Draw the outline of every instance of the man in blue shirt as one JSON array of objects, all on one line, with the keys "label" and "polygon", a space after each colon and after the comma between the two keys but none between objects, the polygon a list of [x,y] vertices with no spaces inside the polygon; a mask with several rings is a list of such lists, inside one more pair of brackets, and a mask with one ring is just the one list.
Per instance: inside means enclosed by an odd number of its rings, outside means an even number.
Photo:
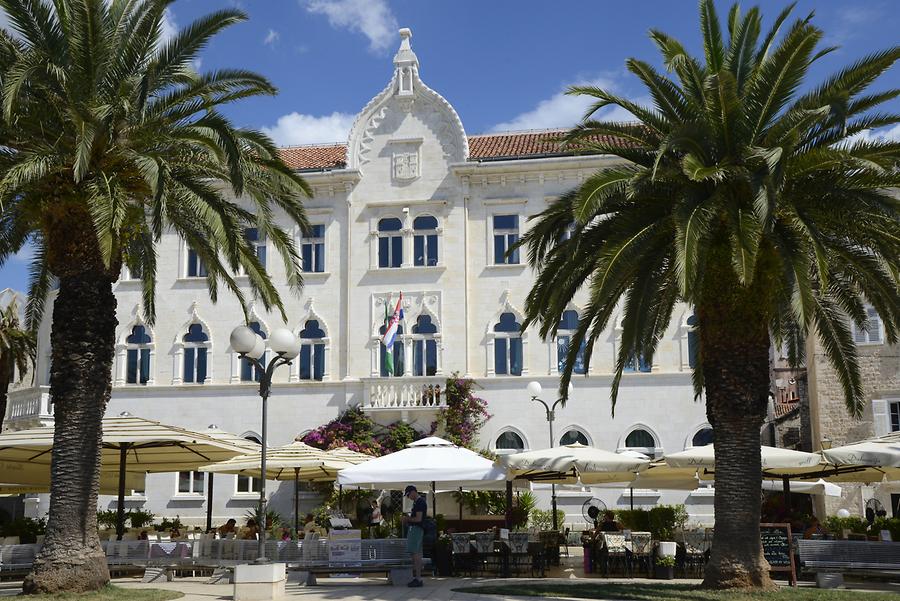
[{"label": "man in blue shirt", "polygon": [[419,495],[415,486],[409,484],[403,494],[412,501],[413,505],[409,516],[403,516],[403,523],[407,525],[407,548],[412,557],[413,565],[413,579],[407,586],[412,587],[422,587],[424,523],[427,513],[427,503],[425,498]]}]

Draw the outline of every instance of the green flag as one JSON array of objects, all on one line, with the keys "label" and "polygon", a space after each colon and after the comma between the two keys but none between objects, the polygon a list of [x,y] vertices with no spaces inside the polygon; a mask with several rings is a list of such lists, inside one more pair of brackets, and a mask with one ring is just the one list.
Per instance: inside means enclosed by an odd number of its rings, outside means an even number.
[{"label": "green flag", "polygon": [[[393,349],[385,347],[384,362],[384,368],[387,375],[392,377],[394,374],[393,359]],[[390,320],[390,315],[387,301],[384,304],[385,309],[384,322],[384,329],[387,330]]]}]

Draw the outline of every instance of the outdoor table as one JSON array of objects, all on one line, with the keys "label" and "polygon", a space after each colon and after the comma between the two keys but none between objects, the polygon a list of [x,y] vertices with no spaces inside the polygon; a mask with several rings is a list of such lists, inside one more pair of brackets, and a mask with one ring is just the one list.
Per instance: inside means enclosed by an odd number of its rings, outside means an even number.
[{"label": "outdoor table", "polygon": [[151,544],[149,554],[150,558],[186,558],[191,556],[191,545],[186,542],[163,542],[161,543],[155,543]]}]

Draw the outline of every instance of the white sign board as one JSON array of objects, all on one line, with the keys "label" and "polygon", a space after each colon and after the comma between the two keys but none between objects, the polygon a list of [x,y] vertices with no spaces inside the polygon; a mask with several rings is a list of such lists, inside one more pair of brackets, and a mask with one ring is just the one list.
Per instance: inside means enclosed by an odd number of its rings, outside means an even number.
[{"label": "white sign board", "polygon": [[359,563],[361,560],[361,531],[357,529],[349,530],[335,530],[331,531],[328,538],[329,558],[329,563],[338,564],[348,564]]}]

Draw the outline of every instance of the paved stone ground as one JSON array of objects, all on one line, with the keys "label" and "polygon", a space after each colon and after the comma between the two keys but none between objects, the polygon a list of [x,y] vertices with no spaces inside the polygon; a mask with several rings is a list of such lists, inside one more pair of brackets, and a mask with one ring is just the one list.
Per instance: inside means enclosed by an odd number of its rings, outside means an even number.
[{"label": "paved stone ground", "polygon": [[[319,585],[310,588],[296,583],[289,583],[287,587],[287,598],[302,601],[455,601],[535,601],[534,597],[502,597],[495,595],[479,595],[456,592],[452,589],[470,585],[503,582],[496,579],[484,578],[431,578],[425,580],[425,586],[421,588],[394,587],[386,584],[384,579],[370,578],[319,578]],[[144,584],[134,579],[114,581],[116,585],[128,588],[161,588],[178,590],[185,593],[184,601],[206,601],[232,599],[233,585],[207,585],[204,579],[183,578],[169,583]],[[546,578],[538,581],[545,583],[555,580]],[[553,601],[545,597],[544,601]]]}]

